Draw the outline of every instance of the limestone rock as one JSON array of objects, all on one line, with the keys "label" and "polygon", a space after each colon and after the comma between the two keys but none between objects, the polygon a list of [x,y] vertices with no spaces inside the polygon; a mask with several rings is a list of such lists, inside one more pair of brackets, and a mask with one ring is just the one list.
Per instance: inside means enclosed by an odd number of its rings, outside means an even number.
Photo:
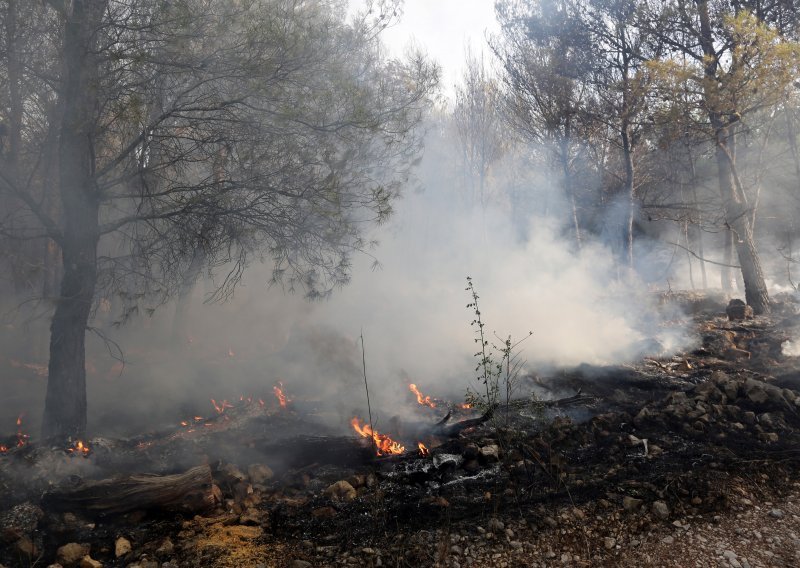
[{"label": "limestone rock", "polygon": [[357,496],[356,491],[348,481],[341,480],[331,485],[325,490],[324,494],[335,501],[345,501],[345,502],[354,500]]},{"label": "limestone rock", "polygon": [[264,464],[251,464],[248,468],[248,475],[252,484],[265,484],[274,478],[274,471],[268,466]]},{"label": "limestone rock", "polygon": [[90,548],[88,545],[74,543],[69,543],[58,548],[56,554],[56,561],[66,567],[75,566],[79,564],[83,558],[89,554]]},{"label": "limestone rock", "polygon": [[103,564],[100,562],[91,558],[88,554],[81,559],[80,568],[102,568]]},{"label": "limestone rock", "polygon": [[119,558],[131,552],[132,548],[130,541],[123,537],[119,537],[115,542],[115,557]]}]

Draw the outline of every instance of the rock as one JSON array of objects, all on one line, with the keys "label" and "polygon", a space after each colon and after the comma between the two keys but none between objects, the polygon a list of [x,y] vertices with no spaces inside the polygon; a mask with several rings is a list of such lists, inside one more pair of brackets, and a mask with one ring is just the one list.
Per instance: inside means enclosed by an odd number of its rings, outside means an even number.
[{"label": "rock", "polygon": [[270,481],[274,476],[273,470],[265,464],[251,464],[247,469],[248,475],[252,484],[256,485],[260,484],[263,485]]},{"label": "rock", "polygon": [[669,516],[670,512],[668,507],[664,501],[655,501],[652,505],[652,511],[654,515],[658,518],[662,520],[666,520]]},{"label": "rock", "polygon": [[548,526],[552,528],[554,528],[558,526],[558,524],[556,520],[552,517],[549,516],[544,518],[544,523]]},{"label": "rock", "polygon": [[132,548],[130,541],[123,537],[119,537],[115,542],[115,557],[119,558],[131,552]]},{"label": "rock", "polygon": [[748,379],[745,383],[745,396],[753,403],[759,405],[766,403],[769,397],[762,383],[753,379]]},{"label": "rock", "polygon": [[471,442],[466,444],[462,452],[464,459],[468,461],[477,459],[480,453],[480,449],[477,444]]},{"label": "rock", "polygon": [[753,318],[753,308],[740,299],[731,299],[726,309],[726,313],[730,321],[740,321]]},{"label": "rock", "polygon": [[499,461],[500,457],[500,448],[496,444],[492,444],[480,448],[479,456],[481,460],[486,463],[493,463]]},{"label": "rock", "polygon": [[769,511],[769,516],[778,519],[780,519],[784,517],[784,513],[781,509],[774,508]]},{"label": "rock", "polygon": [[643,502],[641,499],[634,498],[626,495],[623,499],[623,506],[624,510],[629,511],[634,511],[639,509]]},{"label": "rock", "polygon": [[729,565],[733,568],[742,568],[741,564],[738,560],[736,553],[730,550],[725,550],[723,553],[723,557],[727,560]]},{"label": "rock", "polygon": [[487,528],[490,532],[499,533],[503,531],[505,527],[504,523],[497,518],[493,517],[488,521]]},{"label": "rock", "polygon": [[356,474],[351,476],[346,480],[356,489],[366,486],[366,475],[362,474]]},{"label": "rock", "polygon": [[161,557],[173,555],[175,547],[173,543],[169,537],[164,539],[164,540],[154,553]]},{"label": "rock", "polygon": [[100,562],[91,558],[88,554],[81,559],[80,568],[102,568],[103,564]]},{"label": "rock", "polygon": [[90,548],[88,545],[74,543],[69,543],[58,548],[56,554],[56,561],[66,567],[75,566],[79,564],[82,558],[89,554]]},{"label": "rock", "polygon": [[247,477],[236,465],[231,463],[227,463],[226,465],[221,468],[220,472],[226,480],[230,485],[234,485],[237,483],[245,481]]},{"label": "rock", "polygon": [[611,550],[615,547],[616,543],[616,539],[612,537],[605,537],[603,540],[604,545],[605,549],[610,550]]},{"label": "rock", "polygon": [[353,500],[357,497],[357,493],[351,484],[344,480],[340,480],[329,486],[323,493],[334,501],[343,501],[347,502]]},{"label": "rock", "polygon": [[462,467],[466,472],[470,474],[474,474],[480,471],[481,467],[477,459],[472,459],[465,462]]},{"label": "rock", "polygon": [[41,508],[29,502],[25,502],[12,507],[10,510],[0,513],[0,528],[13,531],[17,535],[8,542],[12,542],[18,539],[22,535],[32,533],[37,527],[39,522],[45,515]]},{"label": "rock", "polygon": [[665,544],[673,544],[675,540],[673,536],[669,535],[661,539],[661,542]]},{"label": "rock", "polygon": [[463,553],[463,549],[459,546],[454,544],[450,547],[450,551],[453,555],[457,556],[461,556]]},{"label": "rock", "polygon": [[313,566],[310,562],[302,560],[296,559],[291,563],[290,568],[310,568]]},{"label": "rock", "polygon": [[759,439],[764,442],[769,443],[774,443],[778,442],[779,438],[778,434],[774,432],[763,432],[759,434]]}]

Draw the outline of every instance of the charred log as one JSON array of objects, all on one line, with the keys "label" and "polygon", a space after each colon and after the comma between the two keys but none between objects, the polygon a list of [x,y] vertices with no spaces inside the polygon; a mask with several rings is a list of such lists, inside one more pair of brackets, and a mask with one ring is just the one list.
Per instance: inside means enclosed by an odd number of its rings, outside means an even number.
[{"label": "charred log", "polygon": [[118,479],[108,479],[83,483],[77,487],[56,489],[44,495],[43,505],[61,510],[79,510],[92,514],[118,514],[139,510],[162,510],[187,513],[199,513],[213,508],[219,501],[219,489],[214,485],[210,467],[205,465],[192,468],[184,473],[172,475],[153,475],[141,474]]}]

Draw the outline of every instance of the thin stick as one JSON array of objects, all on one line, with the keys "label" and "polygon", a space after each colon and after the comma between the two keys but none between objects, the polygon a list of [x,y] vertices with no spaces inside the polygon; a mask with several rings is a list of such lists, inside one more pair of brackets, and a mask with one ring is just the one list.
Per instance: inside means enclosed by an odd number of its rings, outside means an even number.
[{"label": "thin stick", "polygon": [[360,336],[362,348],[362,363],[364,378],[367,401],[368,407],[368,412],[370,427],[371,431],[375,432],[374,431],[371,413],[371,409],[367,378],[365,356],[365,350],[363,334],[363,327]]}]

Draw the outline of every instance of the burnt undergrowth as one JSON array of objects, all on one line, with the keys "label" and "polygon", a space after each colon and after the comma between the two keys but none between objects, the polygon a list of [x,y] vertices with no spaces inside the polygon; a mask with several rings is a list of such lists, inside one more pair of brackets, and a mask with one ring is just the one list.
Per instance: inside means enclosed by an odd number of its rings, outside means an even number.
[{"label": "burnt undergrowth", "polygon": [[[301,406],[270,413],[251,401],[242,401],[218,416],[179,430],[153,432],[128,440],[91,440],[92,453],[82,456],[29,442],[0,456],[2,531],[0,562],[13,567],[56,560],[58,547],[67,542],[88,543],[93,556],[108,566],[125,566],[142,557],[191,566],[236,566],[220,543],[232,531],[256,553],[280,544],[291,557],[313,559],[371,546],[397,549],[411,562],[414,537],[421,531],[448,531],[450,527],[472,527],[489,519],[517,519],[547,531],[558,507],[576,507],[588,513],[618,509],[630,513],[637,523],[665,522],[682,515],[712,515],[726,511],[742,486],[754,493],[775,494],[784,490],[800,469],[800,365],[796,358],[784,356],[780,347],[796,332],[795,306],[786,304],[769,317],[733,322],[713,313],[694,317],[699,342],[695,350],[674,356],[647,358],[626,366],[600,367],[583,366],[542,376],[520,376],[520,383],[538,396],[497,403],[479,419],[463,409],[453,412],[449,423],[429,409],[430,418],[399,430],[425,442],[427,455],[408,444],[405,453],[377,457],[370,440],[332,433]],[[42,496],[80,486],[87,481],[135,473],[170,474],[199,464],[208,464],[218,496],[214,508],[179,513],[149,506],[113,515],[93,514],[77,505],[73,510],[54,509]],[[122,535],[134,543],[134,550],[117,557],[112,542]],[[548,391],[563,403],[546,400]]]}]

